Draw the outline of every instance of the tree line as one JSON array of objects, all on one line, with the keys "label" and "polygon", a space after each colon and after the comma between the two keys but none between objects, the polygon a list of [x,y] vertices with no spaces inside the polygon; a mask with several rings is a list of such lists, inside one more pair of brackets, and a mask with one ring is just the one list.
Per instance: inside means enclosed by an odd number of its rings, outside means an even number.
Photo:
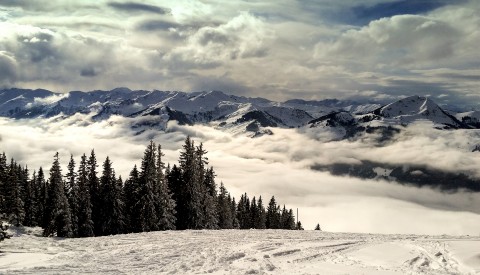
[{"label": "tree line", "polygon": [[126,180],[116,176],[111,160],[108,156],[103,163],[100,174],[94,149],[89,156],[82,154],[78,166],[71,155],[65,174],[62,173],[58,152],[55,154],[49,175],[45,175],[42,166],[30,176],[28,167],[17,164],[13,158],[8,164],[5,153],[0,155],[0,216],[14,226],[42,226],[44,236],[75,237],[86,237],[165,230],[204,229],[303,229],[300,222],[296,223],[292,210],[277,204],[275,197],[271,198],[266,209],[261,196],[250,199],[245,192],[237,202],[222,183],[217,189],[214,168],[208,166],[207,152],[201,143],[197,147],[191,137],[186,137],[178,162],[172,166],[163,162],[164,155],[160,146],[151,141],[145,150],[140,167],[134,166]]}]

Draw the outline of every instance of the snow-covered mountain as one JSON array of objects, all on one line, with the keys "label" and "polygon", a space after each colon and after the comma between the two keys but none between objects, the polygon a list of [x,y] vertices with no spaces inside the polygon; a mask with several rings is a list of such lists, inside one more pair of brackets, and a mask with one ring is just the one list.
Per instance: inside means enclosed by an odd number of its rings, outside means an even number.
[{"label": "snow-covered mountain", "polygon": [[417,120],[426,119],[424,120],[429,120],[436,124],[449,126],[453,128],[462,128],[466,127],[459,120],[442,109],[434,102],[430,99],[426,97],[411,96],[387,105],[374,111],[374,113],[386,119],[396,120],[402,124],[407,124]]},{"label": "snow-covered mountain", "polygon": [[15,118],[40,118],[60,115],[66,117],[79,113],[91,114],[94,120],[108,119],[112,114],[127,117],[144,117],[141,121],[150,127],[164,128],[168,121],[175,120],[182,124],[191,124],[202,123],[234,132],[253,133],[253,136],[264,133],[270,133],[265,128],[272,127],[288,128],[309,127],[335,128],[340,132],[345,134],[341,137],[350,137],[356,133],[374,128],[405,125],[420,120],[429,120],[438,128],[454,129],[461,128],[478,128],[478,117],[472,113],[460,114],[456,117],[441,108],[429,98],[413,96],[382,106],[377,103],[360,103],[348,100],[343,101],[335,99],[316,101],[308,101],[299,99],[277,102],[262,98],[254,98],[231,95],[218,91],[188,93],[175,91],[151,91],[139,90],[133,91],[127,88],[117,88],[110,91],[94,91],[88,92],[74,91],[63,94],[54,93],[46,90],[10,89],[0,90],[0,116]]}]

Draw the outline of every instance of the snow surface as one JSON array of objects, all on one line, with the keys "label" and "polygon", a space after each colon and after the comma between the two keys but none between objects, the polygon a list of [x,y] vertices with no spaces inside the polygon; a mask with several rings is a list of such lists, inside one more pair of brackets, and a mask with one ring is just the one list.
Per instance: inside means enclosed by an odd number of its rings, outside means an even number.
[{"label": "snow surface", "polygon": [[458,123],[449,116],[435,103],[427,97],[411,96],[397,101],[387,105],[380,110],[381,114],[386,118],[392,118],[398,120],[402,123],[410,123],[414,121],[423,119],[427,119],[437,124],[445,124],[449,125],[458,126]]},{"label": "snow surface", "polygon": [[0,243],[0,274],[480,274],[480,237],[460,236],[379,235],[371,234],[333,233],[317,231],[249,230],[178,231],[156,232],[76,239],[47,238],[39,237],[40,229],[38,228],[32,233],[16,232],[12,238]]}]

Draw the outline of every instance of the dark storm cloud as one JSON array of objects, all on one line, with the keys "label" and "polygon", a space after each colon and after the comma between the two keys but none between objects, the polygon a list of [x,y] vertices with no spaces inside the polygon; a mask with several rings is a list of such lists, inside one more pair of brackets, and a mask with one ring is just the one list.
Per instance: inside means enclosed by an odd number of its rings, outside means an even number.
[{"label": "dark storm cloud", "polygon": [[169,14],[170,10],[158,6],[134,2],[127,2],[123,3],[117,2],[109,2],[107,5],[115,9],[123,11],[132,12],[147,12],[159,14]]},{"label": "dark storm cloud", "polygon": [[0,52],[0,86],[2,86],[8,84],[13,84],[17,78],[17,68],[15,62],[15,60],[11,57]]},{"label": "dark storm cloud", "polygon": [[64,11],[68,10],[71,11],[78,11],[80,7],[85,7],[92,8],[95,6],[88,6],[80,1],[66,1],[56,0],[0,0],[0,7],[21,8],[23,11],[36,12],[42,11],[47,13],[51,12]]},{"label": "dark storm cloud", "polygon": [[461,80],[467,80],[476,81],[480,81],[480,75],[467,75],[456,73],[440,73],[442,74],[438,74],[438,76],[452,79]]},{"label": "dark storm cloud", "polygon": [[80,75],[84,77],[93,77],[97,76],[97,73],[94,68],[85,68],[80,71]]},{"label": "dark storm cloud", "polygon": [[146,20],[141,22],[136,26],[137,31],[138,30],[143,31],[150,31],[167,30],[171,28],[176,28],[181,26],[182,25],[176,23],[163,20]]},{"label": "dark storm cloud", "polygon": [[388,84],[385,87],[391,92],[398,92],[402,94],[408,93],[410,95],[416,94],[417,95],[424,95],[428,94],[432,92],[439,92],[444,91],[448,88],[448,84],[436,83],[431,83],[422,81],[402,79],[392,79],[387,81]]},{"label": "dark storm cloud", "polygon": [[25,0],[0,0],[0,6],[15,7],[20,7],[31,6],[31,1]]},{"label": "dark storm cloud", "polygon": [[367,24],[371,21],[386,17],[405,14],[422,14],[450,4],[460,4],[466,2],[462,0],[429,0],[415,1],[407,0],[403,0],[394,2],[380,3],[372,6],[360,5],[350,8],[353,16],[340,19],[347,23],[359,25],[363,25]]},{"label": "dark storm cloud", "polygon": [[60,55],[59,50],[53,43],[53,37],[51,34],[43,33],[39,33],[32,37],[25,37],[19,36],[18,41],[22,46],[22,51],[25,55],[29,57],[30,61],[34,63],[38,63],[47,60],[57,60],[61,58]]},{"label": "dark storm cloud", "polygon": [[191,82],[192,84],[191,89],[194,91],[208,91],[217,90],[238,95],[244,95],[249,89],[249,88],[225,75],[218,77],[209,77],[197,76],[193,77]]},{"label": "dark storm cloud", "polygon": [[358,4],[358,1],[353,3],[339,1],[336,3],[327,1],[307,0],[298,0],[303,9],[315,17],[334,23],[340,23],[360,26],[365,25],[374,20],[397,15],[410,14],[423,14],[448,5],[459,5],[468,2],[465,0],[427,0],[417,1],[405,0],[393,1],[381,0]]}]

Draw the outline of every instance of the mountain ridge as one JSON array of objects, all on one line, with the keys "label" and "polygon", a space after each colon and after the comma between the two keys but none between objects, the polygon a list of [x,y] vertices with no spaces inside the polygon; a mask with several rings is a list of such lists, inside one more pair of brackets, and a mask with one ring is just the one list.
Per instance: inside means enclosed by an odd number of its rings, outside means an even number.
[{"label": "mountain ridge", "polygon": [[[232,95],[219,91],[197,92],[188,93],[179,91],[141,90],[133,90],[122,87],[108,91],[96,90],[88,92],[77,91],[61,94],[42,89],[31,90],[15,88],[0,90],[0,116],[18,119],[27,118],[45,118],[60,115],[66,117],[79,113],[95,113],[93,120],[107,119],[113,115],[128,117],[136,117],[161,116],[164,128],[168,121],[175,120],[182,124],[208,123],[215,127],[229,129],[235,132],[253,132],[252,129],[260,129],[268,127],[293,128],[305,127],[342,128],[347,132],[363,131],[372,127],[402,127],[419,120],[429,120],[438,129],[463,129],[480,128],[480,124],[476,115],[469,116],[472,112],[464,114],[460,119],[444,110],[428,97],[412,96],[383,105],[376,103],[361,103],[350,100],[329,99],[323,100],[313,100],[293,99],[282,102],[271,101],[267,99]],[[352,137],[351,133],[343,137]]]}]

